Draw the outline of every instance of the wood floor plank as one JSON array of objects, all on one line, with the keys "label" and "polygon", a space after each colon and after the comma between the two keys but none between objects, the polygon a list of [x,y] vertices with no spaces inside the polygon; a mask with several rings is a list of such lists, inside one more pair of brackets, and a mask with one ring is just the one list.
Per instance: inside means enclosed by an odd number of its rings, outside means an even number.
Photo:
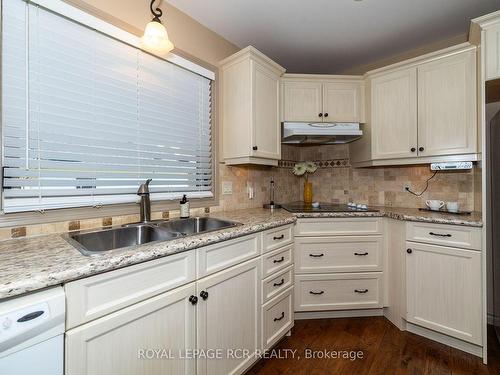
[{"label": "wood floor plank", "polygon": [[[487,366],[483,365],[482,360],[475,356],[405,331],[401,331],[382,317],[369,317],[365,318],[349,318],[306,320],[296,321],[291,336],[284,339],[276,345],[275,350],[290,349],[297,350],[297,354],[301,358],[269,359],[259,361],[248,373],[252,375],[392,375],[488,375],[492,374],[500,375],[500,346],[493,334],[489,331],[489,351],[492,355]],[[305,349],[343,351],[363,351],[363,358],[354,360],[337,358],[304,359]]]}]

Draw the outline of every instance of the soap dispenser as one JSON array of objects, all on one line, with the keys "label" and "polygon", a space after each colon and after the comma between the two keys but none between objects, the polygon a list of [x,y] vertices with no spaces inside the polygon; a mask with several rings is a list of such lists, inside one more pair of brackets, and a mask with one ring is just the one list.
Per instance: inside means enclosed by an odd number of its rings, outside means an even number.
[{"label": "soap dispenser", "polygon": [[190,214],[190,205],[189,200],[188,200],[186,195],[184,194],[180,202],[180,218],[189,218]]}]

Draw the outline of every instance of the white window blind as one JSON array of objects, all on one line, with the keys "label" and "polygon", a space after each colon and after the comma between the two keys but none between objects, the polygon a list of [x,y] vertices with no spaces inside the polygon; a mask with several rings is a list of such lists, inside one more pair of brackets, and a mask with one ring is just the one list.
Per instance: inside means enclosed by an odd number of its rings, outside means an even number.
[{"label": "white window blind", "polygon": [[211,81],[206,78],[35,5],[19,0],[3,0],[2,79],[3,210],[10,212],[134,202],[138,185],[148,178],[154,179],[150,186],[153,200],[176,199],[185,193],[192,198],[212,197]]}]

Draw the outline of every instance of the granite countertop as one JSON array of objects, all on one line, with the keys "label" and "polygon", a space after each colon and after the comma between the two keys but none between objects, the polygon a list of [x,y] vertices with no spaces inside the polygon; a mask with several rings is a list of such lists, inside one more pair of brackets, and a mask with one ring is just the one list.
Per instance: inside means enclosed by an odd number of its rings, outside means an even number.
[{"label": "granite countertop", "polygon": [[83,255],[58,234],[11,240],[0,242],[0,299],[7,298],[80,278],[173,254],[256,232],[292,223],[298,218],[315,217],[384,217],[401,220],[482,227],[481,216],[478,212],[470,215],[457,215],[427,212],[414,209],[375,207],[381,212],[319,213],[292,214],[284,210],[247,209],[210,214],[209,216],[235,221],[243,224],[232,228],[186,237],[164,242],[151,243],[125,249],[109,251],[101,255],[90,257]]},{"label": "granite countertop", "polygon": [[235,221],[244,224],[235,227],[177,239],[169,241],[146,244],[128,248],[109,251],[97,256],[84,256],[58,234],[21,239],[17,239],[0,242],[0,299],[6,298],[66,282],[80,278],[158,258],[256,232],[288,224],[294,223],[296,219],[293,215],[283,210],[272,211],[261,209],[249,209],[213,214],[209,216]]},{"label": "granite countertop", "polygon": [[435,223],[440,224],[447,224],[477,227],[483,227],[481,212],[473,212],[469,215],[461,215],[442,212],[437,212],[423,211],[413,208],[400,208],[379,206],[370,206],[371,209],[380,210],[377,212],[364,212],[360,211],[346,212],[337,212],[329,213],[323,212],[313,213],[295,213],[294,215],[300,218],[305,218],[336,217],[340,218],[345,217],[386,217],[398,220]]}]

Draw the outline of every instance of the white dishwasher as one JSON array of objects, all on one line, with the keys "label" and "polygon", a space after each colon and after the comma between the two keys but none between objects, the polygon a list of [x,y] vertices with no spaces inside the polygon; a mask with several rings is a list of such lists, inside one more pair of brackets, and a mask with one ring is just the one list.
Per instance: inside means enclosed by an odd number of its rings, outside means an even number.
[{"label": "white dishwasher", "polygon": [[57,287],[0,302],[0,375],[63,375],[64,355],[65,300],[64,292],[62,287]]}]

